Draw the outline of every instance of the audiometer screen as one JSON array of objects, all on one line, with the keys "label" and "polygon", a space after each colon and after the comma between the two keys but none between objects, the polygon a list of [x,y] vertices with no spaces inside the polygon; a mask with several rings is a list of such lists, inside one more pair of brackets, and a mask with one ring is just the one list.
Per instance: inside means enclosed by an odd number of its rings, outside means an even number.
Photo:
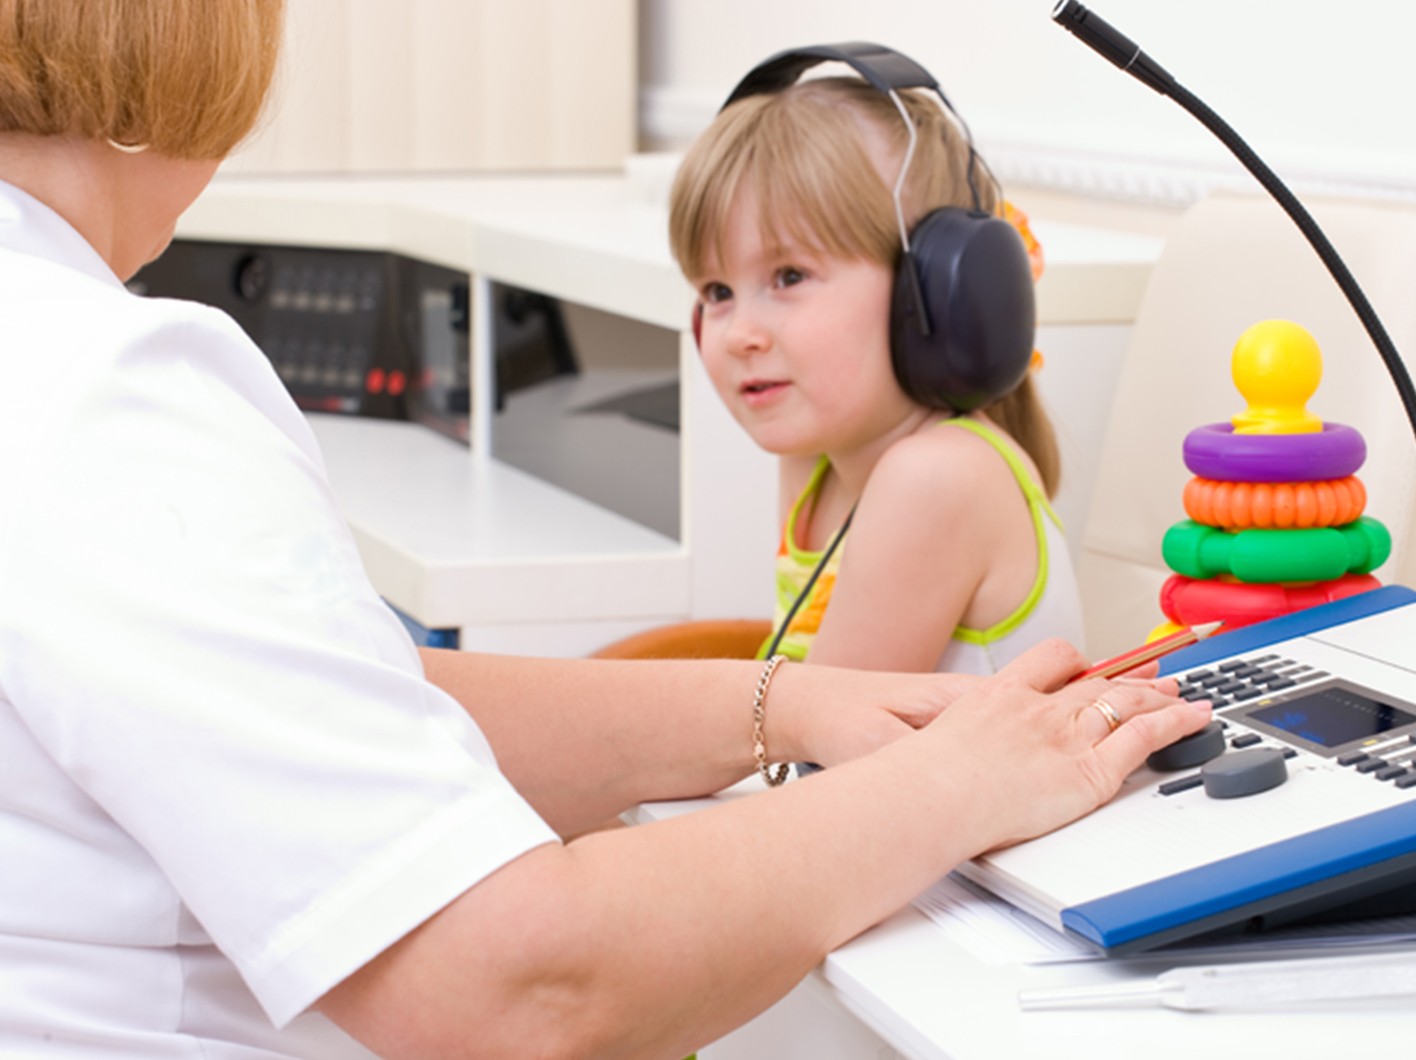
[{"label": "audiometer screen", "polygon": [[1247,717],[1320,746],[1332,748],[1354,741],[1368,739],[1416,722],[1416,715],[1349,686],[1336,684],[1303,696],[1249,712]]}]

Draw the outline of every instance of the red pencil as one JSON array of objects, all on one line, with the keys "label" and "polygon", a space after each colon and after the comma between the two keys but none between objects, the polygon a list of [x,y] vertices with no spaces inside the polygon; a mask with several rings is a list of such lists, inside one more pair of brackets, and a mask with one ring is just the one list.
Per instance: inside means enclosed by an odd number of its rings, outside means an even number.
[{"label": "red pencil", "polygon": [[1223,622],[1213,622],[1184,629],[1138,647],[1107,660],[1095,664],[1075,677],[1073,681],[1091,677],[1114,677],[1128,672],[1140,666],[1204,639],[1214,633],[1222,626]]}]

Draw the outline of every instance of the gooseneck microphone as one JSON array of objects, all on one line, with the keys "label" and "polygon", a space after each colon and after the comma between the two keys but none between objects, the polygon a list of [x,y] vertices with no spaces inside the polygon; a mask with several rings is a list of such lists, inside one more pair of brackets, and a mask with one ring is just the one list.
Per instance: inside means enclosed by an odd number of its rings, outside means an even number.
[{"label": "gooseneck microphone", "polygon": [[1142,51],[1136,44],[1105,21],[1074,0],[1060,0],[1053,10],[1053,19],[1123,71],[1128,72],[1163,95],[1168,95],[1176,84],[1172,76]]},{"label": "gooseneck microphone", "polygon": [[1235,156],[1294,221],[1340,287],[1376,347],[1396,387],[1412,429],[1416,434],[1416,389],[1399,354],[1366,295],[1315,220],[1281,180],[1224,120],[1178,82],[1164,69],[1124,35],[1076,0],[1059,0],[1052,13],[1054,20],[1112,63],[1175,102],[1208,128]]}]

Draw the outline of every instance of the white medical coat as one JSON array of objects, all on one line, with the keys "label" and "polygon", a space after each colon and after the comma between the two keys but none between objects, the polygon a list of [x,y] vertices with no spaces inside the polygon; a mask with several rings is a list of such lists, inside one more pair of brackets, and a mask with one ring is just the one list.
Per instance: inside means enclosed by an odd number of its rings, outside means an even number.
[{"label": "white medical coat", "polygon": [[363,1050],[308,1006],[331,987],[499,866],[555,836],[500,775],[482,734],[454,701],[424,681],[414,645],[366,580],[350,534],[335,507],[313,437],[264,356],[229,318],[204,306],[131,295],[78,233],[40,202],[0,183],[0,859],[0,1055],[86,1056],[120,1050],[147,1057],[361,1056]]}]

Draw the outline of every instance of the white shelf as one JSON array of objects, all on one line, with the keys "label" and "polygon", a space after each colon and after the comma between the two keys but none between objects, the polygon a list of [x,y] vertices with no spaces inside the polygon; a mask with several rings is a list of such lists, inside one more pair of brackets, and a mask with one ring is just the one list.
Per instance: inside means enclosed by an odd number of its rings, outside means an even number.
[{"label": "white shelf", "polygon": [[309,418],[323,451],[331,483],[354,532],[372,581],[388,600],[429,628],[453,628],[486,623],[623,619],[688,611],[688,556],[680,543],[499,461],[471,459],[465,446],[413,424],[313,414]]}]

